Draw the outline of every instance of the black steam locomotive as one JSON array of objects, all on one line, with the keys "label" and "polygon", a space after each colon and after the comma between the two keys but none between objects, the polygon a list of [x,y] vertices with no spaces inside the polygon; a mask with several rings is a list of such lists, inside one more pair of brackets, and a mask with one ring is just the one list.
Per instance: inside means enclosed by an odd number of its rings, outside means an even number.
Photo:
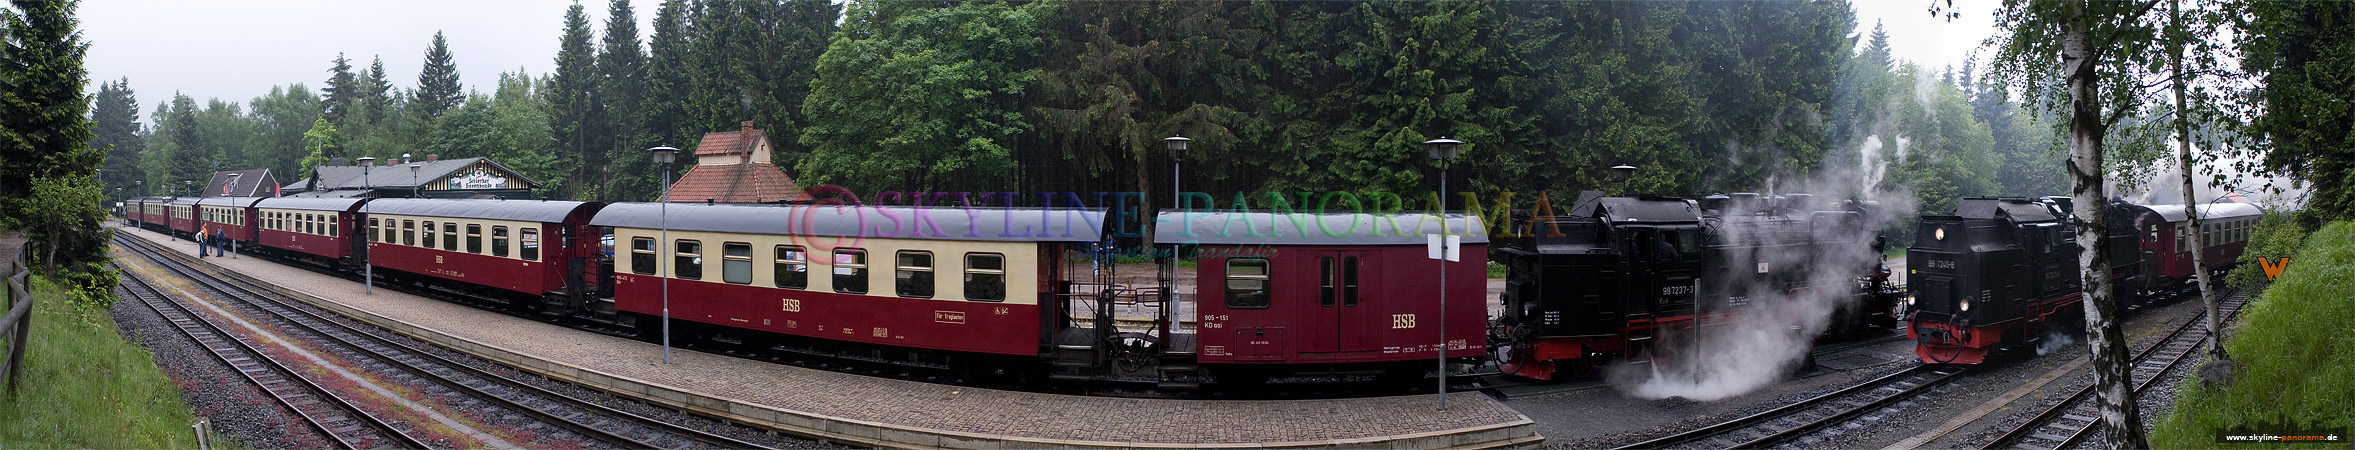
[{"label": "black steam locomotive", "polygon": [[[1923,362],[1938,364],[1978,364],[1994,349],[2035,345],[2059,329],[2083,324],[2082,287],[2076,231],[2068,197],[2039,198],[1965,198],[1951,215],[1924,215],[1916,227],[1916,240],[1908,250],[1907,320],[1909,337],[1917,340],[1916,354]],[[2246,232],[2262,215],[2254,206],[2243,203],[2218,203],[2202,207],[2202,220],[2208,224],[2206,233],[2198,237],[2178,236],[2186,218],[2182,205],[2140,205],[2114,199],[2106,204],[2106,241],[2118,305],[2131,307],[2186,291],[2193,270],[2225,271],[2245,248]],[[2205,251],[2207,267],[2192,270],[2190,251]]]},{"label": "black steam locomotive", "polygon": [[1876,224],[1868,223],[1876,203],[1851,200],[1821,202],[1806,194],[1768,196],[1746,193],[1691,199],[1658,196],[1610,197],[1587,191],[1566,215],[1517,214],[1514,232],[1493,237],[1499,248],[1491,258],[1509,269],[1498,339],[1511,348],[1504,357],[1504,372],[1528,378],[1553,379],[1565,371],[1583,374],[1607,362],[1631,357],[1640,362],[1681,347],[1677,342],[1744,319],[1744,311],[1778,302],[1809,301],[1844,295],[1829,331],[1843,333],[1867,326],[1894,327],[1897,290],[1888,283],[1888,270],[1879,263],[1881,244]]}]

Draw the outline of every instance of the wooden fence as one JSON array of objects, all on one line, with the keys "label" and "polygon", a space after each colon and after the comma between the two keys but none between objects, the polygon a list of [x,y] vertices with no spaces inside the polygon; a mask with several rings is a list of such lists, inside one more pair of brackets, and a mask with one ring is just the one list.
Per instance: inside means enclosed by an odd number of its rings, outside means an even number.
[{"label": "wooden fence", "polygon": [[0,317],[0,337],[7,340],[7,350],[5,362],[0,362],[0,383],[5,383],[9,395],[13,396],[16,390],[16,383],[24,357],[24,350],[29,337],[31,312],[34,301],[29,291],[29,272],[26,255],[32,246],[26,245],[13,255],[10,262],[13,272],[6,279],[6,290],[8,311],[4,317]]}]

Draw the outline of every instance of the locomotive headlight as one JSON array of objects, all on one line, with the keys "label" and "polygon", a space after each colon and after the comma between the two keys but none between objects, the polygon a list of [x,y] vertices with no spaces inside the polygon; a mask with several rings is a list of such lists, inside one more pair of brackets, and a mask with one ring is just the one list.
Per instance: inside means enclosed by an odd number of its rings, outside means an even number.
[{"label": "locomotive headlight", "polygon": [[1908,293],[1906,300],[1906,304],[1909,308],[1915,306],[1917,301],[1918,293]]},{"label": "locomotive headlight", "polygon": [[1941,241],[1945,238],[1945,234],[1942,227],[1934,229],[1933,236],[1935,240],[1939,240]]},{"label": "locomotive headlight", "polygon": [[1969,300],[1965,299],[1960,301],[1959,306],[1959,310],[1962,312],[1969,312],[1971,304]]}]

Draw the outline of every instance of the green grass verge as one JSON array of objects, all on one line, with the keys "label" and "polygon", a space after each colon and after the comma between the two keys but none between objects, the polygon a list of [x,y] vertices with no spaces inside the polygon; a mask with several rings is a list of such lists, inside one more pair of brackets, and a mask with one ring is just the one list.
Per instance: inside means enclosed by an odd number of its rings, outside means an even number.
[{"label": "green grass verge", "polygon": [[[197,448],[191,425],[197,419],[172,380],[164,375],[147,350],[127,340],[115,331],[111,318],[102,310],[86,311],[67,302],[64,290],[44,280],[34,283],[37,301],[31,318],[33,326],[14,396],[0,401],[0,448]],[[213,439],[215,448],[236,446],[217,436]]]},{"label": "green grass verge", "polygon": [[[2278,281],[2243,309],[2224,348],[2239,363],[2238,378],[2228,386],[2213,389],[2200,387],[2199,376],[2187,376],[2179,388],[2175,408],[2159,421],[2149,443],[2158,448],[2211,448],[2229,445],[2216,443],[2217,436],[2227,431],[2252,431],[2279,434],[2300,431],[2335,431],[2343,439],[2355,438],[2355,384],[2355,297],[2348,294],[2355,291],[2355,223],[2338,221],[2306,237],[2305,246]],[[2347,441],[2311,448],[2347,448]]]}]

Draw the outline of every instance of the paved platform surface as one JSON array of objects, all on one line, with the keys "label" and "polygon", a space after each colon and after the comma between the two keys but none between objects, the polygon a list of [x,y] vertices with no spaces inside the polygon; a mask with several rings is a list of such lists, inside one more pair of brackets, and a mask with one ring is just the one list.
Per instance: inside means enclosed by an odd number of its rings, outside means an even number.
[{"label": "paved platform surface", "polygon": [[[214,257],[202,260],[220,268],[278,285],[282,290],[406,324],[410,329],[387,327],[433,341],[550,376],[757,425],[858,444],[910,448],[981,447],[1126,447],[1215,448],[1224,447],[1473,448],[1534,446],[1541,441],[1527,416],[1479,393],[1452,393],[1445,411],[1436,410],[1432,396],[1280,401],[1167,400],[1090,397],[977,389],[823,371],[675,349],[672,364],[664,365],[658,345],[585,332],[387,290],[364,295],[361,284],[252,257],[233,259]],[[145,239],[190,256],[195,244],[149,231],[118,228],[119,233]]]}]

